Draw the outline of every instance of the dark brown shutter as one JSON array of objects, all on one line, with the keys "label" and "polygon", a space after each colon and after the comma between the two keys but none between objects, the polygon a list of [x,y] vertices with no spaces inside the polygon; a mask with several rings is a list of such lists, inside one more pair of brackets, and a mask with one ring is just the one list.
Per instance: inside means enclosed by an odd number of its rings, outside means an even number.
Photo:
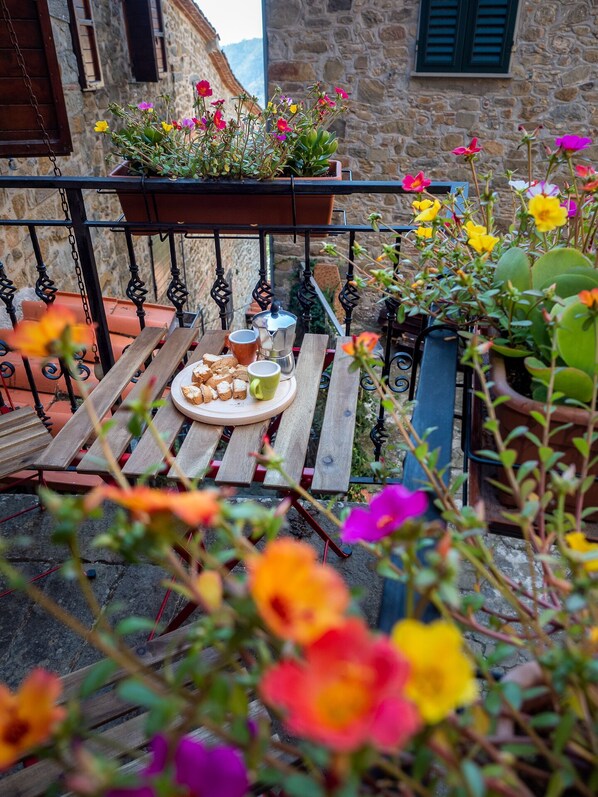
[{"label": "dark brown shutter", "polygon": [[[59,67],[52,32],[47,0],[5,0],[11,18],[19,46],[52,150],[57,155],[72,153],[72,147]],[[29,100],[29,94],[19,66],[16,49],[10,38],[8,26],[0,9],[0,157],[23,157],[49,154],[37,115]]]},{"label": "dark brown shutter", "polygon": [[141,82],[157,82],[167,71],[163,18],[160,0],[124,0],[124,8],[132,70],[134,78]]},{"label": "dark brown shutter", "polygon": [[91,4],[91,0],[68,0],[70,16],[70,24],[74,51],[78,61],[80,85],[84,89],[94,89],[102,86],[102,73]]}]

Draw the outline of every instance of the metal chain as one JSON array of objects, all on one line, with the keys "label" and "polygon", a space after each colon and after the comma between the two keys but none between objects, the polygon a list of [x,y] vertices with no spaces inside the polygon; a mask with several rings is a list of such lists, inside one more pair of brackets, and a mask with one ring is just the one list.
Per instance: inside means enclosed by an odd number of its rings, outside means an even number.
[{"label": "metal chain", "polygon": [[[18,41],[10,13],[5,0],[0,0],[0,4],[8,31],[11,43],[14,48],[19,69],[29,97],[29,102],[35,113],[38,125],[41,131],[44,142],[48,150],[48,158],[51,162],[54,176],[59,177],[63,175],[53,150],[51,143],[26,66]],[[93,325],[75,238],[72,225],[68,225],[67,229],[72,258],[86,322],[89,326]],[[60,186],[58,190],[62,209],[66,221],[70,222],[69,208],[65,190]],[[94,338],[92,349],[95,361],[99,360],[97,345]]]}]

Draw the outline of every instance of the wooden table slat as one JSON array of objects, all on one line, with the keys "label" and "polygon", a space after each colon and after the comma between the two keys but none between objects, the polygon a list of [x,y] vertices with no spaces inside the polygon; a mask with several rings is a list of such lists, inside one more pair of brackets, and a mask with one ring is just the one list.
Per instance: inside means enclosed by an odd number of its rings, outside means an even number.
[{"label": "wooden table slat", "polygon": [[[210,464],[223,432],[223,426],[215,426],[193,422],[176,457],[176,464],[187,478],[202,480]],[[172,467],[168,473],[168,478],[179,479],[179,475],[175,467]]]},{"label": "wooden table slat", "polygon": [[[328,335],[306,334],[302,343],[296,371],[298,390],[294,401],[283,414],[274,446],[276,453],[283,458],[283,468],[294,481],[300,481],[305,460],[311,427],[317,399],[321,375],[328,342]],[[264,486],[277,488],[284,487],[286,483],[280,473],[270,470],[265,477]]]},{"label": "wooden table slat", "polygon": [[338,337],[337,344],[317,454],[314,475],[311,487],[313,492],[326,493],[344,493],[348,490],[351,474],[352,452],[360,378],[360,370],[348,371],[353,359],[341,349],[343,343],[350,341],[351,337]]},{"label": "wooden table slat", "polygon": [[[124,453],[132,437],[128,427],[132,414],[127,407],[127,402],[137,399],[144,391],[148,391],[151,401],[158,399],[162,394],[169,380],[192,343],[197,333],[197,329],[178,328],[173,331],[128,396],[123,406],[120,407],[112,419],[112,425],[106,437],[108,445],[117,459]],[[96,440],[82,459],[77,469],[83,472],[109,472],[108,464],[104,458],[100,441]]]},{"label": "wooden table slat", "polygon": [[252,482],[257,464],[255,457],[250,456],[252,452],[260,449],[263,437],[269,425],[271,418],[259,423],[236,427],[226,449],[222,462],[215,480],[219,484],[230,484],[238,486],[249,486]]},{"label": "wooden table slat", "polygon": [[[163,328],[146,327],[138,336],[93,391],[90,400],[100,419],[104,417],[116,401],[132,377],[149,356],[165,333]],[[92,434],[93,429],[86,408],[82,405],[53,440],[42,457],[37,460],[36,465],[47,469],[66,469]]]},{"label": "wooden table slat", "polygon": [[41,422],[36,412],[30,407],[23,407],[1,415],[0,418],[0,439],[5,436],[12,434],[16,431]]},{"label": "wooden table slat", "polygon": [[[163,462],[163,456],[150,430],[146,430],[123,469],[124,474],[128,477],[133,477],[158,471]],[[164,442],[170,448],[185,421],[185,417],[174,405],[170,400],[165,405],[159,409],[154,418],[154,425]],[[188,362],[190,365],[198,361],[205,353],[220,353],[224,347],[225,331],[220,330],[206,332],[199,341]]]}]

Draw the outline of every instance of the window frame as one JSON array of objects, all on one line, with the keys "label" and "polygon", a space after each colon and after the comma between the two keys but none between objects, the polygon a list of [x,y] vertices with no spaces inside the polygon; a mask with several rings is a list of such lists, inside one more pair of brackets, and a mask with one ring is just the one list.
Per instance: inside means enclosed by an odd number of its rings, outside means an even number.
[{"label": "window frame", "polygon": [[415,66],[411,74],[412,77],[445,77],[507,78],[511,77],[510,69],[512,55],[514,50],[520,10],[522,3],[517,0],[509,0],[500,65],[490,65],[486,68],[479,64],[471,64],[473,50],[475,27],[478,16],[478,0],[459,0],[459,14],[457,24],[455,54],[452,65],[431,65],[425,61],[426,40],[430,15],[431,0],[421,0],[416,43]]},{"label": "window frame", "polygon": [[[82,90],[89,91],[95,90],[104,86],[103,76],[92,6],[92,0],[80,0],[88,14],[85,18],[78,15],[78,8],[75,4],[75,0],[67,0],[70,17],[70,26],[74,52],[77,59],[79,74],[79,82]],[[91,51],[95,69],[95,78],[90,77],[83,55],[81,32],[82,26],[91,30],[88,41],[93,45]]]}]

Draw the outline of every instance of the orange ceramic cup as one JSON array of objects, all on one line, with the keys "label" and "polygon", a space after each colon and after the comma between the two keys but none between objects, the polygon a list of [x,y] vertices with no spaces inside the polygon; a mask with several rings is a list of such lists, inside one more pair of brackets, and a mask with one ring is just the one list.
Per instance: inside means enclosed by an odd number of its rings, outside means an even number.
[{"label": "orange ceramic cup", "polygon": [[257,359],[258,345],[258,333],[254,330],[238,330],[230,333],[228,337],[228,346],[240,364],[246,366],[252,363]]}]

